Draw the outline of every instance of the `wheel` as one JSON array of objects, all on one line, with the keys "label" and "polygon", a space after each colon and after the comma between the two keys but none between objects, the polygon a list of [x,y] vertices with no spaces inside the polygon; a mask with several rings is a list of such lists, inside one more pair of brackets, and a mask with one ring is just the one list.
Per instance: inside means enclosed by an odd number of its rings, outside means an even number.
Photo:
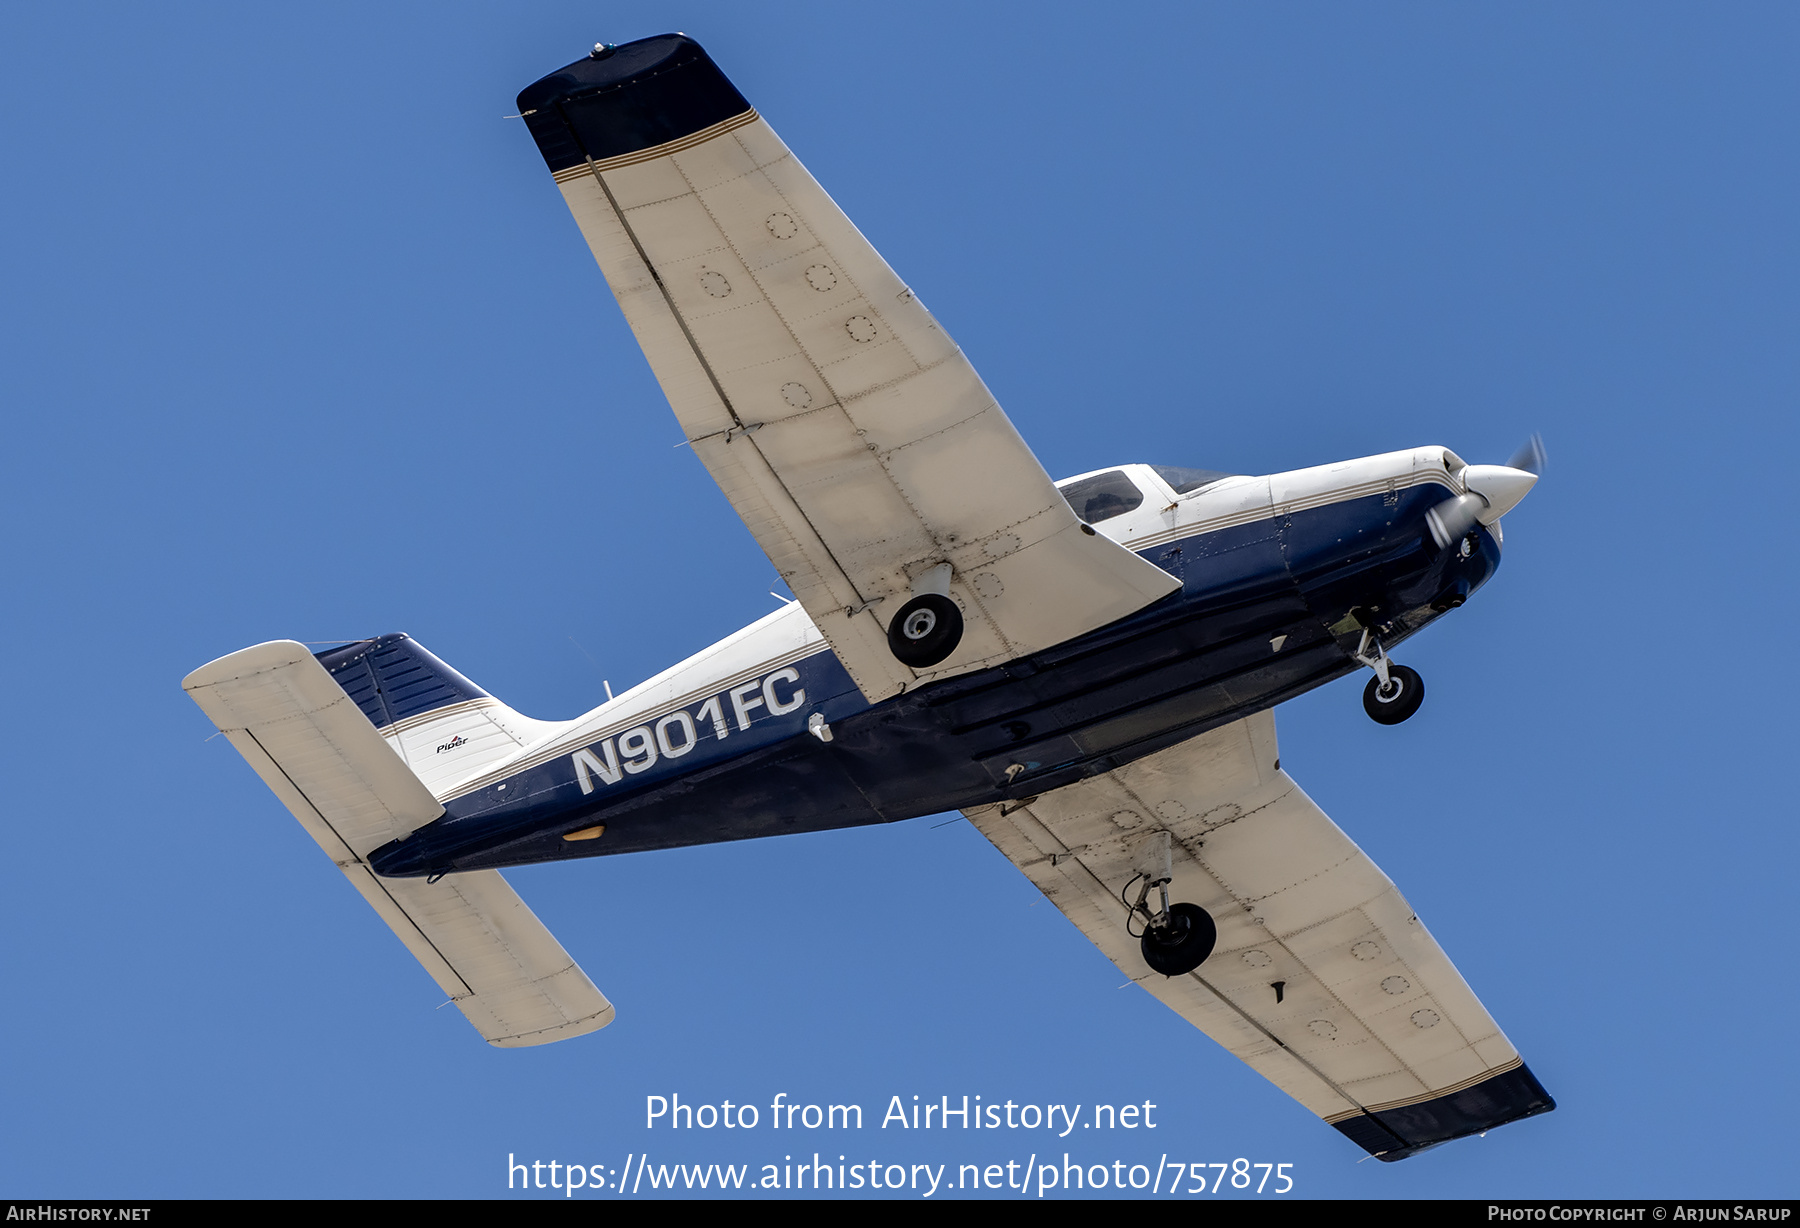
[{"label": "wheel", "polygon": [[888,631],[888,642],[893,655],[904,664],[916,668],[929,667],[942,661],[955,650],[964,631],[961,609],[947,596],[927,593],[913,598],[901,607],[890,624]]},{"label": "wheel", "polygon": [[1168,976],[1180,975],[1193,971],[1211,954],[1217,939],[1216,926],[1210,914],[1198,905],[1183,902],[1171,905],[1169,925],[1163,930],[1148,929],[1141,939],[1142,956],[1151,969]]},{"label": "wheel", "polygon": [[1418,710],[1424,697],[1424,688],[1421,676],[1412,668],[1389,664],[1390,689],[1384,693],[1378,676],[1371,678],[1364,692],[1363,703],[1367,714],[1376,722],[1386,725],[1394,725],[1405,721]]}]

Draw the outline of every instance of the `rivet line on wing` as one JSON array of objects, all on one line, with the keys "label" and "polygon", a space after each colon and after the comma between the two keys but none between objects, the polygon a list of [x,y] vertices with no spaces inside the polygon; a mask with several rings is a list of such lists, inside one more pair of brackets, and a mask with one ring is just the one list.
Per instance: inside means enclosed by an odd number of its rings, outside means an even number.
[{"label": "rivet line on wing", "polygon": [[[592,157],[586,156],[588,167],[643,264],[655,283],[673,317],[716,394],[740,433],[748,429],[719,380],[657,270]],[[863,598],[848,571],[832,553],[829,546],[774,468],[770,466],[771,476],[812,531],[821,549],[858,598]]]}]

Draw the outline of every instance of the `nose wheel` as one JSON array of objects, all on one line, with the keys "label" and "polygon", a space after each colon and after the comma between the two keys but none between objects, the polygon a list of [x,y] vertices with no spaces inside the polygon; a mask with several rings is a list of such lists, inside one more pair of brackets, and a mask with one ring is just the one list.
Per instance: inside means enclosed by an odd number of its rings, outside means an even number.
[{"label": "nose wheel", "polygon": [[1424,683],[1417,671],[1391,662],[1374,631],[1365,629],[1353,658],[1374,672],[1363,694],[1363,705],[1370,718],[1383,725],[1396,725],[1405,721],[1417,712],[1424,698]]},{"label": "nose wheel", "polygon": [[1422,677],[1409,667],[1390,664],[1388,670],[1388,680],[1385,686],[1379,677],[1370,678],[1363,695],[1363,705],[1367,714],[1376,722],[1386,725],[1394,725],[1403,722],[1413,715],[1421,705],[1424,695]]}]

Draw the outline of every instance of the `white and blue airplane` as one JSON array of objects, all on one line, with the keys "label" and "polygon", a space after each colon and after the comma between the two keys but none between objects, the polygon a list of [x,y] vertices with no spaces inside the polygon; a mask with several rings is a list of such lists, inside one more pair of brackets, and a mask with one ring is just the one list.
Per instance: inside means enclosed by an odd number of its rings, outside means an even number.
[{"label": "white and blue airplane", "polygon": [[1262,477],[1129,464],[1053,483],[954,342],[695,41],[671,35],[607,46],[526,88],[518,107],[695,451],[798,600],[570,722],[524,718],[403,634],[350,643],[316,655],[293,640],[260,644],[201,666],[183,685],[491,1044],[520,1047],[571,1038],[609,1024],[615,1009],[499,875],[508,866],[887,822],[958,809],[1133,980],[1369,1152],[1387,1160],[1555,1108],[1551,1099],[1394,885],[1282,770],[1271,709],[1284,700],[1366,668],[1368,716],[1392,725],[1418,710],[1424,685],[1388,652],[1479,589],[1501,561],[1501,518],[1530,490],[1543,464],[1535,441],[1508,465],[1474,465],[1436,445]]}]

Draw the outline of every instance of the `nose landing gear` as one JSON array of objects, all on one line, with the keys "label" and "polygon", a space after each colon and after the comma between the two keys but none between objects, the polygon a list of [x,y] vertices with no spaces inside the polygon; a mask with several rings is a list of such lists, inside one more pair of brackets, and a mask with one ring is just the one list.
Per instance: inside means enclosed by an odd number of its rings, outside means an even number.
[{"label": "nose landing gear", "polygon": [[1364,691],[1363,702],[1366,713],[1379,724],[1392,725],[1405,721],[1417,711],[1423,701],[1423,683],[1420,675],[1408,667],[1390,664],[1386,684],[1379,678],[1371,678]]},{"label": "nose landing gear", "polygon": [[1410,668],[1392,663],[1374,632],[1365,628],[1353,658],[1373,671],[1376,676],[1370,680],[1364,691],[1363,705],[1370,718],[1383,725],[1395,725],[1405,721],[1418,711],[1424,697],[1424,686],[1421,676]]}]

